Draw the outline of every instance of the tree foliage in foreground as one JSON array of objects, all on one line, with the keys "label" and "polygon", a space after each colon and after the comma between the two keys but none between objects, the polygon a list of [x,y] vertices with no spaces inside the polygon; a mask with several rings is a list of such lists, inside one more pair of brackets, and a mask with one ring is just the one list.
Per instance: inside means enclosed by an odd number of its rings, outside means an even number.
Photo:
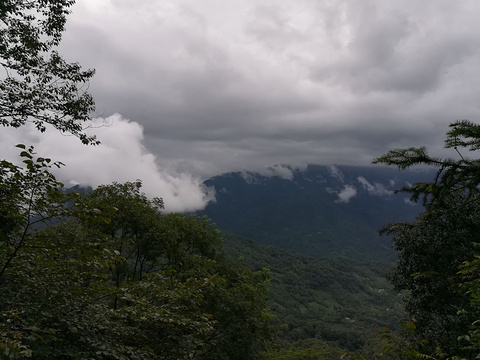
[{"label": "tree foliage in foreground", "polygon": [[432,182],[417,183],[399,190],[411,193],[413,200],[422,199],[426,210],[412,223],[393,224],[386,227],[384,232],[394,235],[394,242],[399,254],[399,262],[390,277],[398,290],[408,290],[408,295],[405,305],[413,331],[405,338],[410,339],[412,347],[422,351],[412,353],[436,358],[459,357],[470,358],[478,353],[480,349],[478,339],[478,320],[480,315],[478,297],[480,285],[478,281],[478,244],[480,240],[480,210],[479,206],[480,160],[466,156],[465,149],[470,153],[480,150],[480,125],[467,121],[458,121],[450,125],[445,142],[445,148],[454,150],[454,156],[450,158],[431,157],[425,147],[391,150],[373,162],[396,166],[401,169],[417,165],[434,166],[437,170],[436,176]]},{"label": "tree foliage in foreground", "polygon": [[59,167],[64,164],[57,162],[52,162],[50,158],[37,157],[32,146],[28,148],[24,145],[20,144],[16,147],[22,149],[20,155],[25,165],[24,169],[6,160],[0,161],[0,251],[0,276],[3,274],[26,241],[29,236],[30,231],[41,223],[47,222],[53,218],[57,218],[68,213],[64,205],[65,196],[61,191],[63,184],[57,181],[50,171],[51,167]]},{"label": "tree foliage in foreground", "polygon": [[[24,169],[6,162],[0,175],[2,196],[0,215],[10,229],[0,241],[0,257],[3,267],[0,277],[2,292],[0,299],[0,358],[73,359],[257,359],[274,337],[275,331],[267,304],[268,271],[254,272],[240,264],[230,264],[224,260],[220,234],[208,220],[176,214],[163,215],[160,211],[163,205],[160,199],[149,200],[141,191],[141,182],[102,186],[86,196],[58,192],[56,180],[48,171],[47,160],[35,161],[32,151]],[[57,216],[63,208],[69,217],[56,224],[47,224],[48,215]],[[42,229],[31,227],[32,218],[45,225]],[[30,167],[39,164],[36,176],[32,176]]]},{"label": "tree foliage in foreground", "polygon": [[65,27],[66,17],[75,0],[44,0],[40,1],[20,0],[5,0],[0,3],[0,64],[4,72],[0,77],[0,125],[17,128],[29,122],[34,124],[39,131],[44,132],[48,123],[62,132],[76,136],[85,144],[97,144],[96,136],[87,136],[84,131],[84,123],[90,119],[95,107],[92,96],[87,92],[88,82],[94,74],[94,70],[83,70],[78,63],[67,63],[56,50]]},{"label": "tree foliage in foreground", "polygon": [[[224,259],[219,233],[208,220],[175,214],[163,215],[160,211],[163,206],[161,199],[149,200],[141,191],[141,182],[102,186],[87,196],[62,193],[62,186],[50,172],[50,167],[62,165],[36,155],[32,149],[21,145],[24,168],[2,159],[0,166],[0,358],[77,359],[257,359],[275,334],[267,304],[268,271],[253,272],[241,264],[229,264]],[[50,125],[62,132],[76,136],[85,144],[98,144],[96,138],[85,133],[84,125],[94,109],[94,100],[85,90],[94,70],[82,70],[79,64],[66,62],[57,51],[69,9],[75,0],[5,0],[0,2],[0,64],[4,72],[0,77],[0,125],[17,128],[31,122],[42,133]]]}]

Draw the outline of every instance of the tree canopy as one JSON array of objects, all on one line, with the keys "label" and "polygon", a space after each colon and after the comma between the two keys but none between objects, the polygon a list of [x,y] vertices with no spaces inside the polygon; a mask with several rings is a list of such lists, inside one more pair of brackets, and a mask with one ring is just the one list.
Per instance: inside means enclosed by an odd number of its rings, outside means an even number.
[{"label": "tree canopy", "polygon": [[141,191],[141,182],[105,185],[84,196],[69,194],[69,217],[63,221],[26,234],[21,246],[12,245],[8,242],[0,242],[1,255],[15,253],[0,275],[2,294],[0,301],[0,313],[7,321],[0,323],[0,349],[8,358],[33,357],[37,359],[249,359],[257,359],[274,339],[276,330],[267,302],[268,271],[254,272],[241,263],[233,264],[225,261],[220,234],[207,219],[178,214],[162,214],[159,200],[149,200]]},{"label": "tree canopy", "polygon": [[[425,147],[391,150],[373,161],[377,163],[396,166],[401,169],[417,165],[431,166],[437,169],[435,178],[430,182],[417,183],[403,188],[399,191],[411,193],[413,200],[422,199],[426,210],[412,223],[398,223],[387,226],[383,231],[394,235],[394,243],[399,253],[399,260],[391,275],[391,279],[398,290],[408,290],[405,304],[411,326],[415,331],[408,336],[423,354],[440,358],[458,356],[469,357],[479,353],[478,341],[469,345],[470,333],[475,330],[479,314],[477,297],[480,286],[478,282],[478,244],[480,240],[480,214],[479,209],[480,159],[467,157],[466,151],[470,154],[480,149],[480,125],[464,120],[452,123],[446,137],[445,148],[454,150],[452,157],[444,158],[431,156]],[[467,339],[467,343],[458,339]]]},{"label": "tree canopy", "polygon": [[425,146],[390,150],[384,155],[374,159],[373,164],[384,164],[390,166],[395,166],[402,170],[419,165],[428,166],[436,168],[437,172],[434,180],[430,182],[418,183],[403,188],[399,191],[411,193],[413,200],[421,199],[428,210],[432,209],[436,206],[447,208],[471,201],[473,203],[477,202],[476,196],[479,191],[478,186],[480,182],[480,159],[470,158],[464,152],[472,153],[480,149],[480,125],[462,119],[451,124],[445,140],[445,148],[454,150],[454,156],[446,158],[431,156]]},{"label": "tree canopy", "polygon": [[40,1],[18,0],[5,0],[0,3],[0,63],[4,72],[0,77],[0,124],[16,128],[32,122],[40,132],[46,131],[48,124],[61,131],[76,136],[85,144],[98,144],[98,140],[84,132],[85,122],[91,120],[91,115],[95,108],[92,96],[87,92],[88,82],[94,74],[94,70],[83,70],[78,63],[69,63],[64,60],[56,49],[61,40],[69,8],[76,2],[72,0],[44,0]]},{"label": "tree canopy", "polygon": [[[141,190],[141,181],[103,185],[88,193],[67,192],[51,172],[51,168],[64,165],[36,154],[33,148],[19,143],[22,166],[4,159],[0,163],[0,359],[32,358],[37,359],[258,359],[275,337],[276,331],[267,303],[268,270],[254,272],[243,264],[226,261],[220,234],[208,219],[179,214],[164,214],[162,198],[149,199]],[[17,128],[31,122],[42,133],[50,126],[77,137],[85,144],[98,144],[97,138],[85,134],[85,125],[94,109],[94,100],[86,91],[94,70],[82,70],[79,64],[66,62],[56,50],[73,0],[5,0],[0,3],[0,60],[4,73],[0,78],[0,125]]]}]

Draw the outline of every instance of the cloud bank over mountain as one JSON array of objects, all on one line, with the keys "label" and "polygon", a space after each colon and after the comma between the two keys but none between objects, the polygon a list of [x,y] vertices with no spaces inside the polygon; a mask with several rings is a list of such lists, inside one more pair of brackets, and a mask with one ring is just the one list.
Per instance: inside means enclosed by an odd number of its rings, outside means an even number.
[{"label": "cloud bank over mountain", "polygon": [[[20,133],[3,128],[0,133],[2,158],[14,156],[10,140],[40,145],[51,152],[48,156],[64,161],[73,180],[94,183],[142,179],[149,193],[165,197],[166,204],[173,209],[202,207],[211,196],[200,184],[202,180],[221,173],[235,171],[254,172],[291,179],[293,168],[307,164],[365,165],[391,148],[427,145],[433,155],[444,155],[443,138],[449,123],[457,119],[480,120],[477,92],[480,84],[480,2],[475,0],[455,1],[311,0],[233,0],[226,2],[215,0],[140,1],[136,0],[81,0],[72,7],[60,51],[67,61],[78,61],[84,68],[96,68],[96,74],[88,87],[97,102],[96,118],[117,119],[110,127],[91,129],[104,142],[99,148],[85,149],[68,137],[24,131]],[[348,184],[374,193],[385,191],[366,181]],[[345,196],[353,194],[352,188],[344,188]],[[340,176],[332,166],[331,176]],[[131,121],[121,120],[117,113]]]},{"label": "cloud bank over mountain", "polygon": [[337,0],[333,1],[233,0],[229,2],[181,0],[173,2],[122,0],[105,2],[83,0],[77,2],[69,19],[61,51],[67,58],[98,70],[89,87],[98,104],[97,115],[104,117],[117,112],[143,126],[145,130],[145,147],[161,161],[206,177],[229,171],[254,171],[277,164],[301,164],[305,163],[367,165],[375,157],[394,147],[429,145],[434,153],[441,151],[443,137],[449,122],[464,118],[475,120],[480,119],[477,92],[480,75],[480,2],[473,0],[458,2],[444,0],[428,1]]},{"label": "cloud bank over mountain", "polygon": [[214,191],[204,187],[200,178],[161,165],[155,155],[149,152],[143,144],[144,135],[142,127],[138,123],[122,118],[118,113],[106,118],[96,118],[87,133],[95,133],[101,142],[100,146],[85,146],[78,139],[62,134],[51,128],[42,134],[31,127],[16,129],[3,129],[0,135],[0,142],[5,150],[9,149],[6,158],[14,160],[18,152],[14,145],[21,143],[34,146],[39,156],[48,157],[67,164],[59,170],[51,169],[62,182],[68,187],[77,184],[94,187],[115,181],[120,182],[133,181],[140,179],[143,183],[143,191],[150,197],[163,197],[167,211],[189,211],[201,209],[205,206],[207,202],[214,199]]}]

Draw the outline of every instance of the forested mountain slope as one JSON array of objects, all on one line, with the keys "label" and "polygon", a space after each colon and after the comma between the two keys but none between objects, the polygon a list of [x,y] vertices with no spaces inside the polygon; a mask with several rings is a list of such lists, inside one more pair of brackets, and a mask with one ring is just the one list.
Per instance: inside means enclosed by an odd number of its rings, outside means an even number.
[{"label": "forested mountain slope", "polygon": [[409,202],[409,196],[404,194],[393,194],[395,190],[412,183],[431,178],[431,174],[423,172],[400,172],[394,169],[387,168],[308,165],[305,169],[292,169],[281,166],[282,172],[271,171],[273,176],[264,176],[257,173],[229,173],[214,177],[206,181],[205,185],[212,187],[216,190],[216,201],[197,214],[206,215],[214,221],[221,230],[238,234],[264,243],[294,250],[299,253],[314,257],[331,257],[340,256],[355,259],[391,259],[395,256],[389,238],[378,236],[378,230],[390,222],[411,221],[423,209],[420,205]]},{"label": "forested mountain slope", "polygon": [[226,252],[232,260],[239,259],[256,271],[265,266],[271,270],[270,295],[270,305],[273,312],[285,326],[282,336],[283,343],[286,347],[297,342],[306,342],[308,339],[325,342],[325,347],[337,354],[339,349],[357,350],[365,347],[368,342],[375,338],[375,329],[386,327],[394,330],[402,320],[402,296],[394,292],[391,285],[384,277],[393,264],[385,262],[372,262],[364,263],[343,259],[327,259],[319,260],[296,254],[291,251],[265,245],[231,234],[224,234],[224,241]]}]

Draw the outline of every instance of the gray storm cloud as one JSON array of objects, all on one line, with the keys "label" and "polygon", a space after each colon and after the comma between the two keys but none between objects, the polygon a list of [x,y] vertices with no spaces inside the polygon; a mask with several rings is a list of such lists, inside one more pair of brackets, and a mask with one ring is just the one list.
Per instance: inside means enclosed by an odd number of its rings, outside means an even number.
[{"label": "gray storm cloud", "polygon": [[442,151],[443,137],[449,123],[457,119],[479,120],[478,91],[480,84],[480,2],[473,0],[458,1],[442,0],[369,1],[346,0],[321,1],[307,0],[234,0],[223,2],[216,0],[141,1],[135,0],[100,1],[81,0],[74,6],[60,50],[67,60],[80,62],[83,66],[97,69],[89,88],[97,101],[97,115],[103,117],[118,113],[139,123],[144,129],[144,145],[162,166],[205,177],[229,171],[257,171],[278,164],[319,164],[366,165],[390,148],[427,145],[435,154]]},{"label": "gray storm cloud", "polygon": [[68,186],[77,184],[95,187],[102,184],[108,184],[114,181],[120,182],[133,181],[140,179],[143,183],[143,191],[150,197],[162,197],[165,204],[166,211],[178,212],[195,210],[204,208],[208,202],[214,200],[214,191],[203,186],[201,180],[187,173],[183,173],[161,167],[156,157],[145,148],[142,142],[144,137],[143,128],[138,123],[122,118],[118,113],[106,118],[97,118],[93,120],[91,128],[86,133],[95,133],[101,142],[100,146],[85,146],[76,138],[64,135],[53,129],[49,129],[43,135],[31,127],[16,129],[3,128],[0,137],[3,153],[7,159],[14,159],[16,154],[15,144],[22,143],[29,145],[34,145],[39,156],[48,157],[67,164],[59,170],[52,169],[56,176]]}]

